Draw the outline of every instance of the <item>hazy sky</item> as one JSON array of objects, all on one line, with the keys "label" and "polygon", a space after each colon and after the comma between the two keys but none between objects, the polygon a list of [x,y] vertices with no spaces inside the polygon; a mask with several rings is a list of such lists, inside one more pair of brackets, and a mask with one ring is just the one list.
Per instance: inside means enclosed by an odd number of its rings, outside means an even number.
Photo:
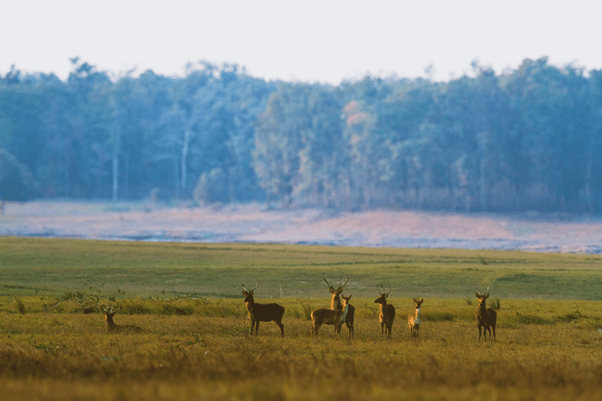
[{"label": "hazy sky", "polygon": [[524,58],[548,56],[551,63],[560,66],[570,63],[590,69],[602,69],[602,54],[600,50],[602,2],[581,0],[557,1],[503,0],[390,1],[264,0],[165,1],[113,0],[0,0],[0,75],[8,72],[12,64],[22,71],[53,73],[64,79],[72,68],[68,59],[76,56],[102,70],[117,74],[136,67],[138,72],[150,69],[162,75],[182,75],[186,63],[204,60],[218,64],[229,62],[245,66],[251,75],[269,79],[296,80],[337,84],[343,79],[359,78],[367,74],[409,77],[425,76],[425,67],[433,64],[435,80],[445,80],[471,72],[470,62],[475,59],[501,73],[506,68],[516,68]]}]

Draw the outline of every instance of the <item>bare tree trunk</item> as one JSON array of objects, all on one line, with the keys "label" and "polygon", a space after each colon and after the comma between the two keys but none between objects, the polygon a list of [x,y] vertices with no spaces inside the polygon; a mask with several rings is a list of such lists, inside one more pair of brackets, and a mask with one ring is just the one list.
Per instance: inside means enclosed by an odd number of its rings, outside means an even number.
[{"label": "bare tree trunk", "polygon": [[594,213],[594,208],[592,196],[591,191],[592,169],[593,159],[593,151],[594,147],[590,140],[590,144],[588,152],[586,171],[585,186],[585,193],[587,205],[590,213]]},{"label": "bare tree trunk", "polygon": [[184,134],[182,149],[181,162],[181,187],[184,191],[186,189],[187,175],[187,155],[189,150],[190,134],[190,130],[186,130]]},{"label": "bare tree trunk", "polygon": [[174,175],[174,181],[176,193],[176,199],[180,199],[180,176],[178,159],[176,154],[173,155]]},{"label": "bare tree trunk", "polygon": [[118,198],[118,152],[115,150],[113,153],[112,167],[113,183],[112,188],[113,186],[113,197],[112,195],[113,202],[117,202]]}]

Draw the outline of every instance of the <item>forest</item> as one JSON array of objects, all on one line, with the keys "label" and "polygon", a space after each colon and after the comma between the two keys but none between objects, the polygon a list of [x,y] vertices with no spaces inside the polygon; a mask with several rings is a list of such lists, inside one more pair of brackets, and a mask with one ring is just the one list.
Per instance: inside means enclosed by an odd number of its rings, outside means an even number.
[{"label": "forest", "polygon": [[262,202],[277,208],[315,207],[348,210],[384,208],[459,211],[602,213],[602,70],[587,71],[575,65],[556,67],[543,58],[525,59],[519,67],[498,73],[474,60],[471,73],[442,83],[429,78],[365,77],[334,84],[270,81],[250,76],[243,66],[202,62],[189,64],[181,77],[161,76],[149,70],[137,75],[132,71],[115,76],[77,58],[71,59],[72,71],[65,81],[52,74],[22,72],[14,67],[0,76],[0,201],[64,198],[86,200],[141,200],[184,201],[194,204]]}]

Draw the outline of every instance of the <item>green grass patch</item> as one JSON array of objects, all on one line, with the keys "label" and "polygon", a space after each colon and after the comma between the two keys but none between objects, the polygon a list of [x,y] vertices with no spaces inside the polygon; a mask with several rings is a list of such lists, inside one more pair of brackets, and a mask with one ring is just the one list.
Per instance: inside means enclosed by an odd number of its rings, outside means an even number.
[{"label": "green grass patch", "polygon": [[248,286],[260,282],[256,293],[258,298],[273,298],[280,297],[300,299],[329,295],[322,279],[324,273],[335,282],[350,276],[344,291],[357,297],[376,298],[381,285],[392,288],[391,296],[402,297],[473,298],[476,286],[480,291],[489,286],[492,298],[509,299],[565,299],[602,300],[602,256],[475,250],[375,248],[256,244],[197,244],[0,237],[0,295],[33,295],[58,296],[67,291],[77,291],[87,288],[102,290],[103,295],[122,294],[130,298],[140,297],[173,298],[193,293],[205,298],[241,298],[241,282]]}]

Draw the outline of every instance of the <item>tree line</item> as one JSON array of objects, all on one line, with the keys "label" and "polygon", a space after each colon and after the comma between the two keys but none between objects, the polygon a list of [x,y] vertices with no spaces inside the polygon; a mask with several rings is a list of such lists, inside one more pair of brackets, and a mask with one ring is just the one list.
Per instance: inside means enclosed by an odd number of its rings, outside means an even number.
[{"label": "tree line", "polygon": [[569,65],[561,68],[550,64],[546,58],[524,60],[518,68],[498,74],[474,61],[472,74],[438,83],[426,78],[370,77],[334,85],[268,81],[250,76],[238,65],[201,62],[189,65],[182,77],[161,76],[150,70],[136,76],[131,72],[114,77],[77,58],[71,59],[72,71],[64,82],[53,74],[25,74],[14,68],[0,77],[0,198],[7,200],[54,198],[137,200],[152,197],[186,200],[201,204],[260,201],[279,207],[316,207],[349,210],[382,207],[440,210],[512,212],[526,210],[599,213],[602,208],[602,105],[602,72]]}]

